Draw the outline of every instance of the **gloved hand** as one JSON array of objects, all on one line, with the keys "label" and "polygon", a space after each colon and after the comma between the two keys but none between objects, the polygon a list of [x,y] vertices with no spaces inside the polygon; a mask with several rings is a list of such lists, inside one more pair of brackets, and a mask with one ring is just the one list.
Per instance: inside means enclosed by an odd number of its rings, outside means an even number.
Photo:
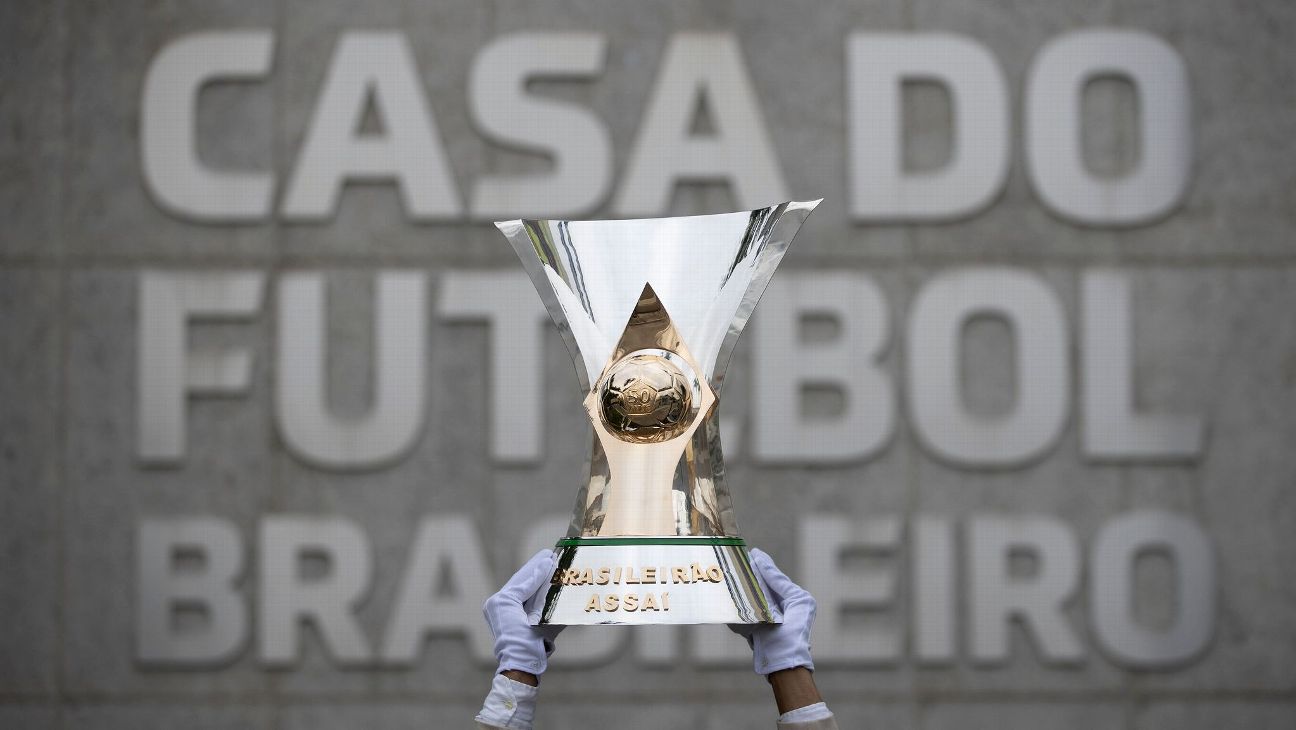
[{"label": "gloved hand", "polygon": [[731,630],[745,637],[753,650],[755,673],[768,675],[778,671],[802,666],[814,670],[811,654],[810,634],[816,611],[816,601],[809,593],[789,579],[774,563],[769,555],[757,549],[750,549],[750,558],[759,582],[784,618],[782,624],[730,624]]},{"label": "gloved hand", "polygon": [[547,657],[554,651],[554,640],[563,627],[557,626],[531,626],[531,618],[537,618],[543,606],[544,595],[540,588],[547,586],[556,566],[557,556],[554,551],[547,549],[539,552],[517,571],[499,591],[487,599],[483,607],[485,619],[495,639],[494,652],[499,662],[496,674],[509,670],[518,670],[539,676],[547,669]]}]

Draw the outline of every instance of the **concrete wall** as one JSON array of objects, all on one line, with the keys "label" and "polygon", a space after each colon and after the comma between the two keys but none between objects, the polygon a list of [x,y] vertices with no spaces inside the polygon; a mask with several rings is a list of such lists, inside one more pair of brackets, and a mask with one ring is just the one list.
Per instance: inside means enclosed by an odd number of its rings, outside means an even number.
[{"label": "concrete wall", "polygon": [[[1023,468],[969,469],[943,464],[918,442],[902,398],[896,434],[876,457],[834,466],[755,464],[745,434],[732,445],[731,477],[742,533],[798,576],[798,520],[811,516],[948,515],[963,529],[971,514],[1043,515],[1065,522],[1085,548],[1113,515],[1144,507],[1188,515],[1209,536],[1217,561],[1214,633],[1203,654],[1174,667],[1137,671],[1107,657],[1094,640],[1083,585],[1066,607],[1085,654],[1072,666],[1045,665],[1025,631],[1014,629],[1009,660],[981,666],[962,648],[953,662],[922,667],[910,652],[909,548],[888,557],[898,580],[896,603],[865,618],[903,637],[896,660],[821,667],[818,682],[844,727],[1287,728],[1296,724],[1296,499],[1296,242],[1296,109],[1291,102],[1296,14],[1288,3],[1118,0],[1091,3],[904,0],[860,3],[544,2],[110,2],[6,2],[0,18],[0,454],[0,727],[208,728],[466,727],[492,674],[456,636],[431,638],[414,667],[341,668],[309,628],[298,663],[272,670],[257,660],[257,626],[231,661],[208,667],[150,668],[136,661],[136,530],[143,517],[216,516],[237,525],[249,560],[243,595],[256,607],[257,524],[276,513],[341,517],[356,522],[373,545],[375,584],[357,613],[372,642],[383,634],[419,519],[464,514],[483,534],[494,586],[520,562],[520,535],[536,515],[567,515],[587,442],[567,356],[553,330],[545,335],[546,404],[552,409],[540,465],[495,464],[487,451],[488,331],[480,324],[447,322],[431,312],[427,417],[416,448],[385,469],[334,472],[308,466],[287,451],[273,417],[275,281],[285,270],[329,271],[330,398],[338,412],[363,412],[368,398],[372,271],[385,266],[429,271],[432,302],[448,270],[517,269],[516,258],[492,226],[471,221],[411,224],[392,185],[351,185],[327,222],[196,223],[164,213],[145,190],[139,159],[141,81],[162,44],[191,31],[265,27],[277,33],[274,70],[265,83],[213,86],[200,101],[199,154],[212,167],[290,172],[339,32],[375,28],[407,33],[460,190],[484,173],[542,169],[543,163],[484,141],[465,111],[464,80],[475,53],[492,38],[518,30],[592,29],[609,37],[606,71],[593,82],[542,87],[592,108],[609,126],[619,181],[668,37],[681,29],[736,33],[792,198],[824,197],[781,272],[867,272],[885,293],[893,335],[882,366],[898,384],[905,373],[905,319],[912,296],[938,272],[993,263],[1038,274],[1064,303],[1078,372],[1079,278],[1087,268],[1115,267],[1134,282],[1135,368],[1139,408],[1203,416],[1209,435],[1200,457],[1175,463],[1101,464],[1083,457],[1076,397],[1059,443]],[[1190,76],[1193,170],[1185,200],[1163,220],[1134,227],[1079,226],[1059,220],[1038,201],[1023,170],[1021,92],[1033,53],[1067,30],[1110,25],[1144,30],[1167,41],[1184,59]],[[959,222],[867,224],[851,220],[846,202],[845,36],[851,31],[962,33],[990,49],[1009,79],[1014,155],[1006,190],[987,208]],[[138,288],[141,270],[257,270],[270,277],[261,313],[244,323],[195,327],[195,345],[237,344],[255,354],[247,395],[190,401],[187,455],[178,467],[144,467],[136,457]],[[631,633],[611,658],[546,674],[538,723],[549,728],[585,726],[735,728],[772,726],[774,711],[764,683],[741,664],[710,667],[693,648],[705,633],[741,654],[741,641],[717,630],[684,635]],[[1137,158],[1132,95],[1121,84],[1097,83],[1084,110],[1092,166],[1118,172]],[[1012,404],[1007,330],[990,322],[968,332],[967,398],[990,412]],[[948,102],[926,86],[906,97],[910,161],[938,166],[948,153]],[[726,211],[738,204],[725,186],[682,186],[663,215]],[[1153,565],[1139,581],[1140,609],[1162,620],[1174,613],[1173,576]],[[750,394],[751,342],[741,344],[724,411],[745,416]],[[876,557],[854,555],[840,574],[877,569]],[[653,661],[671,639],[678,662]]]}]

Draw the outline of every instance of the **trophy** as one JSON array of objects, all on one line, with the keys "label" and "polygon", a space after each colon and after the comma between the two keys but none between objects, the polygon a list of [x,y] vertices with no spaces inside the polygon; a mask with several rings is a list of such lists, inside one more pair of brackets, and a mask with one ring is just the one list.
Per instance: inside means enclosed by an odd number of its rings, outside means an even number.
[{"label": "trophy", "polygon": [[722,459],[717,404],[732,349],[795,234],[819,201],[785,203],[748,212],[654,219],[594,221],[516,220],[495,224],[513,245],[564,339],[575,364],[594,435],[588,475],[580,489],[568,534],[557,542],[558,564],[544,597],[540,625],[699,623],[778,623],[752,568],[743,539],[739,537]]}]

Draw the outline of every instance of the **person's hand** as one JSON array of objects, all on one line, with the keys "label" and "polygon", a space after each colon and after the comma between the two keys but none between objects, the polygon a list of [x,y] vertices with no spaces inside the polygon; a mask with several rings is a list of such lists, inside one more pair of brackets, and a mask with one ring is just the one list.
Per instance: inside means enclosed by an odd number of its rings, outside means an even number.
[{"label": "person's hand", "polygon": [[811,656],[810,634],[816,611],[815,599],[778,569],[768,554],[753,548],[750,552],[751,563],[756,572],[758,581],[783,617],[782,624],[732,624],[729,628],[747,639],[754,653],[754,668],[757,674],[768,675],[783,670],[798,667],[814,668]]},{"label": "person's hand", "polygon": [[499,591],[488,598],[483,607],[485,619],[495,639],[494,652],[499,662],[497,673],[515,670],[538,676],[546,670],[548,656],[554,651],[554,640],[562,626],[533,626],[530,622],[539,618],[544,598],[541,588],[547,585],[553,573],[558,558],[554,551],[547,549],[539,552],[517,571]]}]

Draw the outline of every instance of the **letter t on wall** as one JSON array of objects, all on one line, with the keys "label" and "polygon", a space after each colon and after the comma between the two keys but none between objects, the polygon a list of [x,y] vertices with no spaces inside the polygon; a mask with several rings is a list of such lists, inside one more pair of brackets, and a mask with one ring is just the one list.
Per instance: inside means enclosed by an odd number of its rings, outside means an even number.
[{"label": "letter t on wall", "polygon": [[[492,458],[502,463],[521,464],[538,462],[542,455],[543,418],[542,410],[544,387],[542,373],[543,327],[549,316],[526,276],[520,272],[454,272],[446,273],[441,282],[436,310],[449,322],[486,321],[491,327],[490,378],[490,451]],[[530,394],[523,398],[510,397],[518,393]]]}]

